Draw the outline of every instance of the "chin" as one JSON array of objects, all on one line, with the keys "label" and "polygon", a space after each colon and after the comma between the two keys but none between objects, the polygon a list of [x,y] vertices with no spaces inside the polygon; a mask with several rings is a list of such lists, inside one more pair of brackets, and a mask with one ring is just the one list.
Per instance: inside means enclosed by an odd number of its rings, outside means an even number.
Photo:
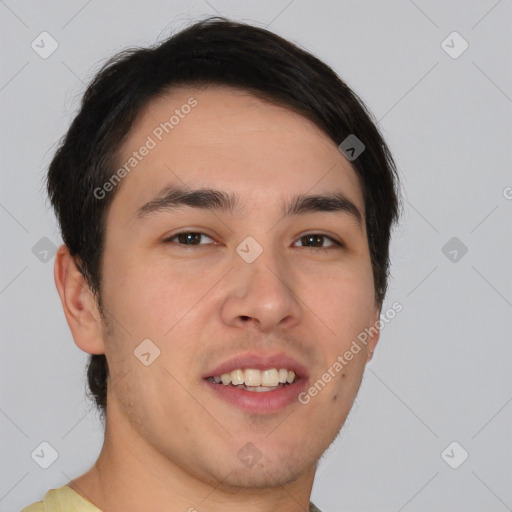
[{"label": "chin", "polygon": [[280,487],[295,481],[305,473],[314,472],[321,453],[313,455],[303,448],[283,455],[273,452],[269,457],[264,454],[255,462],[247,461],[247,465],[242,461],[230,459],[231,464],[222,465],[219,469],[222,475],[226,475],[222,482],[224,490],[230,489],[235,493],[243,490],[271,488]]},{"label": "chin", "polygon": [[236,468],[224,479],[223,483],[226,487],[231,488],[237,492],[243,489],[259,489],[281,487],[286,485],[298,479],[305,471],[307,465],[296,466],[292,467],[289,462],[281,463],[280,467],[264,465],[259,463],[251,468]]}]

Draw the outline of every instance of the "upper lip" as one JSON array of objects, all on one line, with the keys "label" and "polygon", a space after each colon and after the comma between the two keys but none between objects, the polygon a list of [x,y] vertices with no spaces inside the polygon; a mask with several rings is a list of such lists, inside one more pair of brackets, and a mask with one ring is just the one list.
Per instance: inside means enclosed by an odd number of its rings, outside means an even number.
[{"label": "upper lip", "polygon": [[265,354],[254,352],[247,352],[233,357],[207,372],[203,377],[204,378],[219,376],[237,369],[255,369],[264,370],[272,368],[278,369],[283,368],[294,371],[298,378],[308,378],[308,373],[307,368],[290,355],[283,353]]}]

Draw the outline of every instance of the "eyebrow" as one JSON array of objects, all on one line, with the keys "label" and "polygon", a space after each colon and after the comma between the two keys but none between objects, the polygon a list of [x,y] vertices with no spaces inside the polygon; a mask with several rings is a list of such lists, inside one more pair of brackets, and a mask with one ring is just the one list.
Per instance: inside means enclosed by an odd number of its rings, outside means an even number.
[{"label": "eyebrow", "polygon": [[[242,209],[239,199],[235,194],[209,188],[193,189],[186,189],[173,185],[163,189],[156,197],[143,205],[137,211],[137,217],[143,218],[155,213],[172,211],[184,206],[206,210],[211,210],[233,214],[237,213]],[[337,212],[349,215],[362,227],[363,215],[357,206],[342,193],[338,192],[332,194],[298,195],[293,197],[284,203],[282,207],[282,213],[283,217],[318,212]]]}]

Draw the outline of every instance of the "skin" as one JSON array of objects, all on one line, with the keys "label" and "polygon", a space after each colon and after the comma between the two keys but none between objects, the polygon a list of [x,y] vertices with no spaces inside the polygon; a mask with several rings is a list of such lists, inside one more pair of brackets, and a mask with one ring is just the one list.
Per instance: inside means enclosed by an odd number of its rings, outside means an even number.
[{"label": "skin", "polygon": [[[196,510],[203,512],[232,511],[307,511],[318,460],[338,434],[353,404],[367,363],[378,340],[378,334],[306,405],[295,402],[273,414],[248,414],[218,398],[202,381],[203,374],[232,356],[248,350],[285,351],[307,366],[312,384],[345,352],[360,332],[374,325],[379,318],[365,227],[345,212],[316,212],[282,218],[281,203],[296,194],[341,192],[364,213],[363,193],[356,173],[337,147],[316,125],[297,113],[263,101],[243,91],[219,86],[204,88],[181,88],[151,102],[133,127],[118,159],[122,164],[172,112],[194,97],[199,103],[119,184],[107,216],[106,240],[103,254],[101,291],[106,319],[102,319],[94,298],[64,245],[59,249],[55,263],[55,281],[76,346],[90,354],[106,353],[110,371],[104,446],[94,467],[68,485],[105,512]],[[241,210],[235,214],[184,207],[139,218],[136,211],[169,184],[181,184],[191,188],[210,187],[239,195]],[[263,247],[263,253],[250,265],[236,253],[237,245],[250,235]],[[145,367],[132,353],[146,337],[161,349],[160,357]],[[163,240],[181,231],[206,233],[199,245],[187,246]],[[263,455],[251,469],[239,461],[237,452],[250,441]],[[343,242],[343,247],[334,246],[327,237],[322,247],[314,248],[300,237],[319,232]]]}]

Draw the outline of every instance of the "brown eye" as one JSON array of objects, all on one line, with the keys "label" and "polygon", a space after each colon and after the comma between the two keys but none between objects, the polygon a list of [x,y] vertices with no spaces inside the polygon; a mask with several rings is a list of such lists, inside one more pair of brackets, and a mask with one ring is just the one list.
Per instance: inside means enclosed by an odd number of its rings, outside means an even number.
[{"label": "brown eye", "polygon": [[172,237],[165,240],[165,242],[172,242],[176,240],[176,243],[182,245],[206,245],[200,243],[202,237],[206,238],[213,242],[213,240],[205,234],[196,232],[182,232],[177,234]]},{"label": "brown eye", "polygon": [[[315,248],[327,248],[335,246],[341,246],[341,244],[332,238],[324,234],[316,233],[308,234],[301,236],[299,240],[301,242],[301,246],[305,246]],[[326,240],[329,240],[329,245],[323,245]]]}]

